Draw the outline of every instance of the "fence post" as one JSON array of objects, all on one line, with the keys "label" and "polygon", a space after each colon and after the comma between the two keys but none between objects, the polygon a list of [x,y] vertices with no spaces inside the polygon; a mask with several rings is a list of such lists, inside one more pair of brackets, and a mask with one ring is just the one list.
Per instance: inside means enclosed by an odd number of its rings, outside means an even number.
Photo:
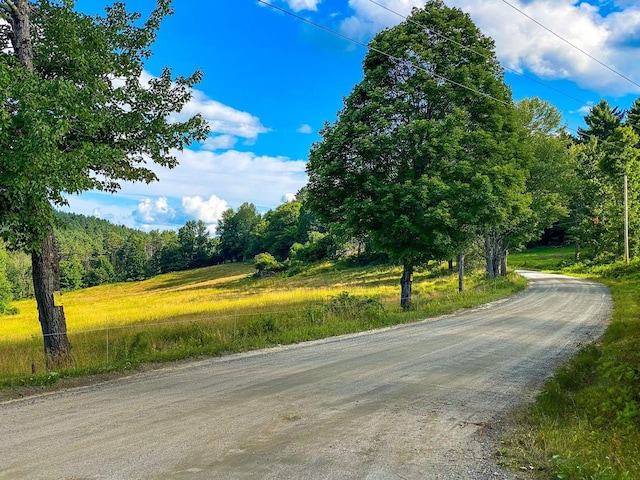
[{"label": "fence post", "polygon": [[238,314],[237,307],[234,312],[234,323],[233,338],[235,341],[237,329],[237,318]]},{"label": "fence post", "polygon": [[109,331],[108,318],[109,317],[105,316],[105,321],[106,341],[106,361],[107,367],[109,364]]}]

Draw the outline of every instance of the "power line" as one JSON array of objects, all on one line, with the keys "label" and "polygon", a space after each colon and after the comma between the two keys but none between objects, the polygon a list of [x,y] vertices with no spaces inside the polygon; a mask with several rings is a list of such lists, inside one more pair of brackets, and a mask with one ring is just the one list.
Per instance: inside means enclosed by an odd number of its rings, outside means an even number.
[{"label": "power line", "polygon": [[[549,85],[534,77],[529,76],[509,67],[503,65],[503,68],[530,81],[534,82],[548,89],[553,91],[582,105],[588,103],[583,99],[577,98],[561,90]],[[411,18],[389,8],[374,0],[370,0],[368,1],[407,21],[422,28],[427,29],[427,27]],[[460,43],[453,39],[443,34],[436,32],[434,32],[436,36],[444,39],[464,49],[481,56],[486,59],[489,59],[489,56]]]},{"label": "power line", "polygon": [[[363,47],[368,50],[374,51],[396,61],[407,61],[371,46],[328,28],[280,7],[269,3],[265,0],[256,0],[260,3],[303,22],[357,45]],[[423,67],[414,65],[415,68],[446,82],[460,87],[477,94],[491,99],[506,106],[511,106],[509,102],[496,98],[491,95],[459,83],[437,74],[429,71]],[[565,125],[564,129],[580,135],[579,129],[575,129]],[[602,143],[610,144],[611,142],[605,140],[601,140]],[[469,47],[461,46],[470,50]],[[579,103],[584,103],[581,99]],[[594,137],[594,135],[589,136]]]},{"label": "power line", "polygon": [[[312,21],[287,10],[267,2],[266,0],[257,0],[259,3],[281,12],[324,31],[371,51],[374,51],[391,59],[401,62],[412,62],[390,54],[384,51],[371,46],[340,33]],[[421,66],[412,64],[418,70],[420,70],[440,80],[467,90],[471,92],[488,98],[507,106],[511,105],[509,102],[496,98],[489,94],[449,79],[436,73],[432,72]]]},{"label": "power line", "polygon": [[501,1],[514,9],[533,22],[567,44],[572,47],[615,74],[636,86],[640,88],[640,84],[629,78],[623,74],[601,61],[597,58],[590,54],[544,25],[515,6],[506,0]]}]

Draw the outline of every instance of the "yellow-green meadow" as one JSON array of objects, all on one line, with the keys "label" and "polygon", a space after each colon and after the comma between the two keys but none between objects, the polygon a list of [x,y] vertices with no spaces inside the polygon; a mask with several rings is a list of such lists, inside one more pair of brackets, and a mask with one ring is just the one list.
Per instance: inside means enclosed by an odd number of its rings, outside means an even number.
[{"label": "yellow-green meadow", "polygon": [[[145,281],[105,285],[63,294],[56,299],[64,305],[75,366],[61,375],[79,375],[83,373],[135,367],[142,362],[163,361],[205,355],[217,355],[273,345],[291,343],[410,321],[469,307],[511,294],[525,286],[525,281],[515,276],[487,283],[480,275],[467,277],[467,292],[457,293],[457,277],[439,268],[416,272],[414,279],[414,305],[410,312],[402,312],[399,305],[399,279],[402,268],[387,265],[352,268],[344,268],[328,263],[313,267],[298,275],[255,278],[253,265],[234,263],[162,275]],[[13,303],[20,313],[0,318],[0,377],[5,385],[45,382],[52,377],[44,372],[44,357],[35,301],[24,300]]]}]

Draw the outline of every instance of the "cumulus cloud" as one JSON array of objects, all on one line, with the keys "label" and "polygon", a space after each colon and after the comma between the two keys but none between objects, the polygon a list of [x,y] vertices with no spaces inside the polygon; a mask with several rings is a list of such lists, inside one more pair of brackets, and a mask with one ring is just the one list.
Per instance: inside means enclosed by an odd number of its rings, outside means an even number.
[{"label": "cumulus cloud", "polygon": [[298,133],[306,134],[310,134],[314,131],[313,130],[311,126],[307,124],[302,124],[297,130]]},{"label": "cumulus cloud", "polygon": [[146,198],[165,197],[174,198],[193,197],[198,196],[204,199],[210,199],[212,195],[227,202],[231,207],[236,208],[245,201],[253,203],[261,210],[271,209],[281,203],[282,196],[289,192],[296,192],[307,183],[306,164],[305,160],[293,160],[286,157],[276,157],[232,150],[219,152],[187,149],[181,152],[174,152],[180,164],[171,171],[154,164],[150,166],[159,178],[158,182],[147,184],[124,182],[120,194],[132,197],[138,196]]},{"label": "cumulus cloud", "polygon": [[[303,10],[316,11],[318,10],[318,6],[322,0],[281,0],[281,3],[285,4],[292,10],[296,12],[303,11]],[[271,0],[265,0],[267,4],[278,3]],[[258,5],[263,6],[265,4],[259,2]]]},{"label": "cumulus cloud", "polygon": [[500,2],[473,2],[469,0],[448,0],[450,4],[457,6],[468,12],[483,32],[495,39],[497,55],[506,67],[520,71],[529,71],[545,79],[567,79],[575,82],[581,87],[609,94],[624,94],[640,91],[638,87],[619,76],[532,21],[529,16],[569,42],[626,76],[640,78],[640,66],[628,60],[640,54],[640,5],[630,5],[623,11],[605,11],[601,7],[584,2],[576,4],[573,0],[534,0],[526,3],[514,0],[513,4],[527,16]]},{"label": "cumulus cloud", "polygon": [[583,106],[576,110],[570,110],[569,113],[574,114],[579,114],[583,116],[584,116],[588,115],[593,107],[593,102],[587,102],[587,104],[583,105]]},{"label": "cumulus cloud", "polygon": [[[566,79],[576,82],[579,86],[605,94],[623,94],[640,92],[640,88],[599,64],[503,2],[479,2],[475,0],[444,0],[450,6],[459,8],[468,13],[482,32],[495,40],[497,56],[505,67],[518,71],[527,71],[546,79]],[[512,0],[513,5],[529,16],[611,68],[640,83],[640,64],[628,60],[640,56],[640,6],[637,1],[618,1],[616,9],[606,8],[610,1],[599,5],[595,2],[577,2],[573,0]],[[396,25],[404,19],[395,13],[405,16],[409,15],[413,7],[423,7],[424,0],[377,0],[384,8],[368,0],[349,0],[349,5],[355,14],[342,19],[341,30],[344,34],[360,40],[367,40],[383,29]]]},{"label": "cumulus cloud", "polygon": [[217,135],[208,137],[202,145],[202,148],[208,150],[214,150],[229,149],[233,147],[237,142],[237,138],[231,135]]},{"label": "cumulus cloud", "polygon": [[283,203],[286,203],[294,201],[296,198],[296,194],[292,193],[285,193],[281,199],[282,204]]},{"label": "cumulus cloud", "polygon": [[321,2],[321,0],[286,0],[286,2],[292,10],[298,12],[298,11],[307,10],[316,11],[318,6]]},{"label": "cumulus cloud", "polygon": [[138,222],[143,224],[158,223],[165,223],[175,217],[175,210],[169,206],[168,202],[166,197],[160,197],[155,199],[145,198],[141,200],[133,214],[134,219]]},{"label": "cumulus cloud", "polygon": [[[199,114],[204,118],[210,129],[211,135],[205,142],[204,147],[212,150],[232,148],[237,141],[237,137],[244,138],[249,145],[255,141],[259,135],[271,131],[261,123],[259,118],[247,112],[241,111],[210,98],[203,92],[197,89],[193,89],[191,99],[185,104],[180,112],[175,112],[169,116],[169,121],[180,122]],[[145,86],[155,77],[148,72],[143,70],[140,77],[140,84]],[[115,78],[111,80],[115,88],[124,85],[123,79]]]},{"label": "cumulus cloud", "polygon": [[247,139],[255,139],[260,134],[268,132],[270,130],[263,126],[258,118],[247,112],[240,111],[210,98],[200,90],[194,90],[192,99],[185,105],[180,113],[175,115],[174,118],[181,121],[185,120],[197,114],[201,114],[207,122],[210,128],[212,133],[240,137]]},{"label": "cumulus cloud", "polygon": [[197,195],[192,197],[187,196],[182,198],[182,206],[186,214],[204,222],[205,223],[210,224],[217,223],[222,217],[222,213],[229,208],[229,207],[226,201],[219,198],[215,195],[211,195],[208,200],[205,200],[201,197]]},{"label": "cumulus cloud", "polygon": [[423,7],[425,2],[422,0],[377,0],[377,5],[368,0],[349,0],[349,5],[353,10],[355,14],[345,19],[342,23],[341,28],[341,32],[348,36],[360,40],[368,39],[383,29],[396,25],[403,21],[403,18],[409,15],[414,7]]}]

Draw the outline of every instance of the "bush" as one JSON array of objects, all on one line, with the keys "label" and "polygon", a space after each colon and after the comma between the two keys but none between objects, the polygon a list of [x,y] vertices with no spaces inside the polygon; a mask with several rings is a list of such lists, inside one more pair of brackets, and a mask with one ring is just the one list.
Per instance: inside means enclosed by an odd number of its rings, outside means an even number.
[{"label": "bush", "polygon": [[257,276],[263,276],[266,272],[273,273],[281,271],[284,269],[284,265],[276,260],[270,253],[260,253],[254,257],[254,265],[257,271]]},{"label": "bush", "polygon": [[352,319],[365,317],[376,318],[384,313],[384,307],[379,301],[369,298],[359,298],[351,295],[347,292],[342,292],[341,294],[331,297],[329,302],[324,308],[329,312],[340,317]]}]

